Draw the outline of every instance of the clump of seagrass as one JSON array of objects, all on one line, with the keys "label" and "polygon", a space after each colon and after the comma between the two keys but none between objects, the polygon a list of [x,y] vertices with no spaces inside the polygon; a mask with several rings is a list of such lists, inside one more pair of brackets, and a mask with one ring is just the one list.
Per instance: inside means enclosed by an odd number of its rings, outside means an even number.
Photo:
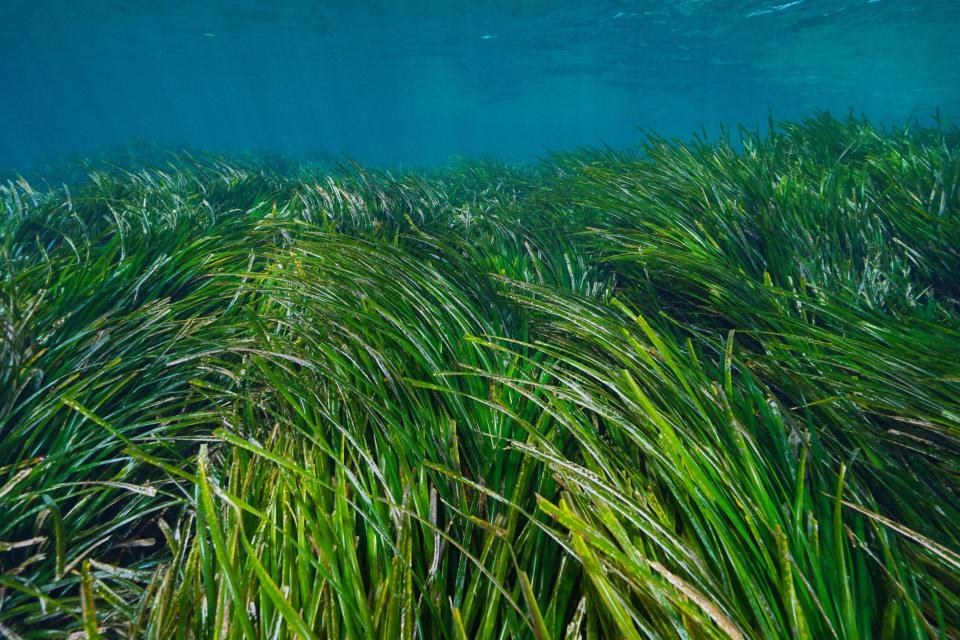
[{"label": "clump of seagrass", "polygon": [[43,193],[21,181],[0,190],[0,635],[177,638],[928,638],[960,635],[960,136],[956,130],[881,131],[862,121],[818,115],[760,135],[685,144],[651,137],[634,153],[576,152],[528,166],[462,162],[448,169],[393,175],[349,167],[327,172],[183,158],[163,170],[95,172],[87,182]]}]

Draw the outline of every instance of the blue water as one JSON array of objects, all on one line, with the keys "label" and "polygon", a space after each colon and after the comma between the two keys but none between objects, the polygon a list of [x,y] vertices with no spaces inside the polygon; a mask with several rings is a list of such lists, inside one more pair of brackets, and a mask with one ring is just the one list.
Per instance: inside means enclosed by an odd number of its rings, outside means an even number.
[{"label": "blue water", "polygon": [[656,0],[579,2],[535,0],[310,2],[303,0],[0,0],[0,170],[17,169],[73,155],[93,154],[129,143],[195,147],[213,151],[261,150],[297,155],[347,155],[367,163],[431,164],[455,154],[521,159],[576,145],[629,145],[639,139],[638,127],[681,137],[721,124],[764,124],[769,114],[790,119],[817,109],[863,114],[878,122],[899,125],[913,118],[928,119],[938,108],[946,119],[960,114],[960,0]]}]

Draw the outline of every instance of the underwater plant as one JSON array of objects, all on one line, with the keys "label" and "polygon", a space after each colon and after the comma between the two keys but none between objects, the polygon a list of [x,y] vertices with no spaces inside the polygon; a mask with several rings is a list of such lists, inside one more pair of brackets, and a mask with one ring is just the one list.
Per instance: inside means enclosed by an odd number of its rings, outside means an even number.
[{"label": "underwater plant", "polygon": [[882,130],[861,119],[816,114],[801,121],[684,143],[650,136],[633,152],[579,150],[527,165],[461,161],[447,168],[390,174],[350,165],[333,170],[183,156],[163,168],[93,172],[86,181],[40,192],[21,179],[0,190],[0,635],[24,639],[57,637],[232,638],[939,638],[960,636],[960,134],[949,128]]}]

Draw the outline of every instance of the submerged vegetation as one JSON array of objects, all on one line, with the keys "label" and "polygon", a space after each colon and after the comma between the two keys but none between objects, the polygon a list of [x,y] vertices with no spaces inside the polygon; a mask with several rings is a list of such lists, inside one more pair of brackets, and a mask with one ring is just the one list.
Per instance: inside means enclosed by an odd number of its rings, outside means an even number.
[{"label": "submerged vegetation", "polygon": [[0,634],[11,638],[86,637],[207,638],[939,638],[960,636],[960,134],[952,129],[879,130],[864,121],[820,115],[761,134],[748,132],[682,144],[650,136],[636,153],[579,151],[525,166],[465,162],[439,171],[391,175],[349,166],[328,174],[183,159],[163,169],[93,173],[85,184],[40,191],[12,181],[0,192]]}]

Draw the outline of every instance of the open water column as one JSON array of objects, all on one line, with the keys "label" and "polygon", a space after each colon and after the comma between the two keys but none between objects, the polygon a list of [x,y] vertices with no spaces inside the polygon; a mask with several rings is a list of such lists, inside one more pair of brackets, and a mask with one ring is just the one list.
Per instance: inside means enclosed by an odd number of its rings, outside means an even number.
[{"label": "open water column", "polygon": [[226,152],[254,150],[296,155],[346,155],[365,163],[417,165],[441,163],[452,155],[526,160],[578,145],[622,147],[638,141],[638,128],[685,137],[723,125],[765,126],[769,115],[786,120],[827,109],[842,117],[851,112],[891,126],[956,113],[960,101],[958,4],[941,0],[720,0],[432,2],[423,0],[380,2],[233,1],[3,0],[0,24],[0,67],[5,87],[0,94],[0,168],[23,171],[39,162],[98,153],[133,143]]}]

